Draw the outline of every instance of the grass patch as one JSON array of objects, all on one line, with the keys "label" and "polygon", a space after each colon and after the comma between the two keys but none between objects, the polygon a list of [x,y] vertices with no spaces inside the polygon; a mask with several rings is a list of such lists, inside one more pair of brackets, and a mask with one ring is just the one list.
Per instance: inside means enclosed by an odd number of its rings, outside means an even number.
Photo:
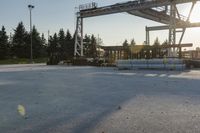
[{"label": "grass patch", "polygon": [[[0,65],[13,64],[30,64],[30,59],[8,59],[4,60],[0,60]],[[48,59],[49,58],[37,58],[39,59],[34,59],[34,63],[46,63]]]}]

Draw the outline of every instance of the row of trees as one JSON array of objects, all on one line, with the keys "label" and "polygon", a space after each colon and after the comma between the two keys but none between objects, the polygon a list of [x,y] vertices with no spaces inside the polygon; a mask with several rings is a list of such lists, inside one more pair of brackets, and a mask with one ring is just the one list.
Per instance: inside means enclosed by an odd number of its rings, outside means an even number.
[{"label": "row of trees", "polygon": [[[26,31],[26,30],[22,22],[20,22],[14,31],[14,33],[13,35],[9,37],[6,32],[5,28],[3,25],[0,31],[0,59],[17,58],[30,58],[30,33]],[[41,37],[35,26],[33,26],[32,34],[33,38],[33,50],[34,56],[35,58],[46,57],[46,41],[43,34],[42,33]]]},{"label": "row of trees", "polygon": [[[45,39],[44,34],[40,34],[37,30],[35,26],[33,26],[32,35],[33,45],[33,56],[35,59],[38,58],[48,57],[54,59],[58,61],[72,59],[74,55],[74,48],[75,36],[71,34],[69,30],[65,33],[64,29],[60,29],[58,33],[55,33],[51,36],[50,36],[48,41]],[[29,59],[30,57],[30,32],[26,31],[24,25],[21,21],[14,30],[14,31],[13,35],[9,36],[7,35],[5,27],[3,25],[0,31],[0,59],[19,58],[25,58]],[[90,35],[85,35],[84,40],[84,53],[85,57],[93,58],[97,57],[96,44],[97,46],[97,39],[93,36],[95,35],[88,36]]]},{"label": "row of trees", "polygon": [[125,52],[124,58],[126,59],[135,58],[144,58],[148,59],[153,58],[162,58],[167,55],[167,50],[166,48],[162,48],[161,45],[167,45],[168,43],[167,39],[166,41],[165,41],[161,44],[158,38],[156,38],[153,44],[154,45],[148,46],[150,45],[135,46],[136,44],[133,38],[129,44],[127,40],[126,39],[123,43],[123,45]]},{"label": "row of trees", "polygon": [[[44,36],[44,34],[40,34],[36,28],[37,27],[33,26],[32,34],[33,46],[33,57],[36,58],[40,58],[47,57],[49,58],[56,63],[57,63],[62,60],[69,60],[73,58],[74,56],[74,51],[75,35],[72,35],[68,29],[66,33],[63,29],[60,29],[58,33],[55,33],[47,39],[50,39],[47,41]],[[19,58],[25,58],[29,59],[30,57],[30,32],[26,31],[26,30],[22,22],[20,22],[14,30],[14,31],[13,35],[9,36],[7,35],[5,27],[3,25],[0,31],[0,59]],[[125,54],[125,59],[128,58],[155,58],[162,57],[167,54],[166,53],[167,51],[162,49],[159,45],[166,45],[167,41],[161,44],[158,39],[157,37],[152,46],[149,46],[145,45],[140,49],[138,51],[136,47],[133,47],[137,44],[133,38],[130,42],[130,44],[126,39],[122,44],[125,50],[126,56]],[[87,58],[95,58],[99,55],[97,50],[98,44],[97,40],[94,35],[90,36],[86,34],[84,37],[84,48],[83,46],[84,52],[84,56]]]},{"label": "row of trees", "polygon": [[[72,36],[68,30],[66,34],[65,33],[63,29],[61,29],[58,34],[56,33],[52,36],[50,36],[48,47],[47,46],[48,57],[50,57],[50,64],[57,64],[59,61],[64,60],[71,60],[74,56],[74,49],[75,39],[75,35]],[[87,58],[96,58],[97,56],[97,39],[93,36],[95,35],[90,36],[86,34],[83,41],[84,41],[83,51],[84,53],[84,57]]]},{"label": "row of trees", "polygon": [[0,59],[2,59],[6,58],[6,57],[8,54],[9,47],[8,36],[6,34],[5,28],[3,25],[2,28],[0,31]]}]

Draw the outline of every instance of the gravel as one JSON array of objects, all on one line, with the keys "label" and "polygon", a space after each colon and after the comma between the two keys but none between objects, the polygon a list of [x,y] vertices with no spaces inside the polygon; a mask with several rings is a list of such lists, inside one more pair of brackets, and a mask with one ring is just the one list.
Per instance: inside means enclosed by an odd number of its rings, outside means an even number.
[{"label": "gravel", "polygon": [[[119,71],[114,68],[96,67],[79,67],[57,66],[47,66],[43,64],[36,64],[32,65],[8,65],[0,66],[0,132],[5,133],[134,133],[200,133],[200,70],[176,71],[154,71],[148,70],[126,71]],[[26,116],[21,116],[17,110],[18,105],[23,105],[26,111]]]}]

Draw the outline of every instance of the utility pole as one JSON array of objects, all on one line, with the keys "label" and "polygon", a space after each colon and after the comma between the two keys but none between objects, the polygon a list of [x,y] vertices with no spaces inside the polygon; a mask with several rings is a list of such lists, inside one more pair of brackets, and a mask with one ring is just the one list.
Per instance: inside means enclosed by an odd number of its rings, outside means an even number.
[{"label": "utility pole", "polygon": [[48,38],[47,45],[49,46],[50,33],[49,29],[48,31]]},{"label": "utility pole", "polygon": [[32,64],[33,62],[33,56],[32,43],[33,42],[32,39],[32,9],[35,7],[32,5],[28,5],[28,6],[30,13],[30,36],[31,40],[30,38],[31,44],[31,49],[30,54],[31,52],[30,56],[30,60]]},{"label": "utility pole", "polygon": [[100,40],[99,35],[98,33],[97,43],[97,47],[98,53],[97,51],[98,55],[97,53],[98,58],[100,58],[100,42],[99,38]]}]

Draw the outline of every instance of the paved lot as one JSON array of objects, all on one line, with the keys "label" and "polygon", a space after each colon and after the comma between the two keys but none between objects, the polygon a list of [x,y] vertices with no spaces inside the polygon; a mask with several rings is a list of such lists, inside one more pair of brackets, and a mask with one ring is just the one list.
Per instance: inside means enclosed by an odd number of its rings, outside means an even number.
[{"label": "paved lot", "polygon": [[[0,132],[5,133],[103,133],[181,133],[200,133],[200,70],[195,70],[182,72],[162,71],[119,71],[112,68],[78,67],[47,66],[40,64],[38,65],[14,65],[0,66]],[[25,118],[19,115],[16,107],[20,104],[26,108],[27,117]]]}]

